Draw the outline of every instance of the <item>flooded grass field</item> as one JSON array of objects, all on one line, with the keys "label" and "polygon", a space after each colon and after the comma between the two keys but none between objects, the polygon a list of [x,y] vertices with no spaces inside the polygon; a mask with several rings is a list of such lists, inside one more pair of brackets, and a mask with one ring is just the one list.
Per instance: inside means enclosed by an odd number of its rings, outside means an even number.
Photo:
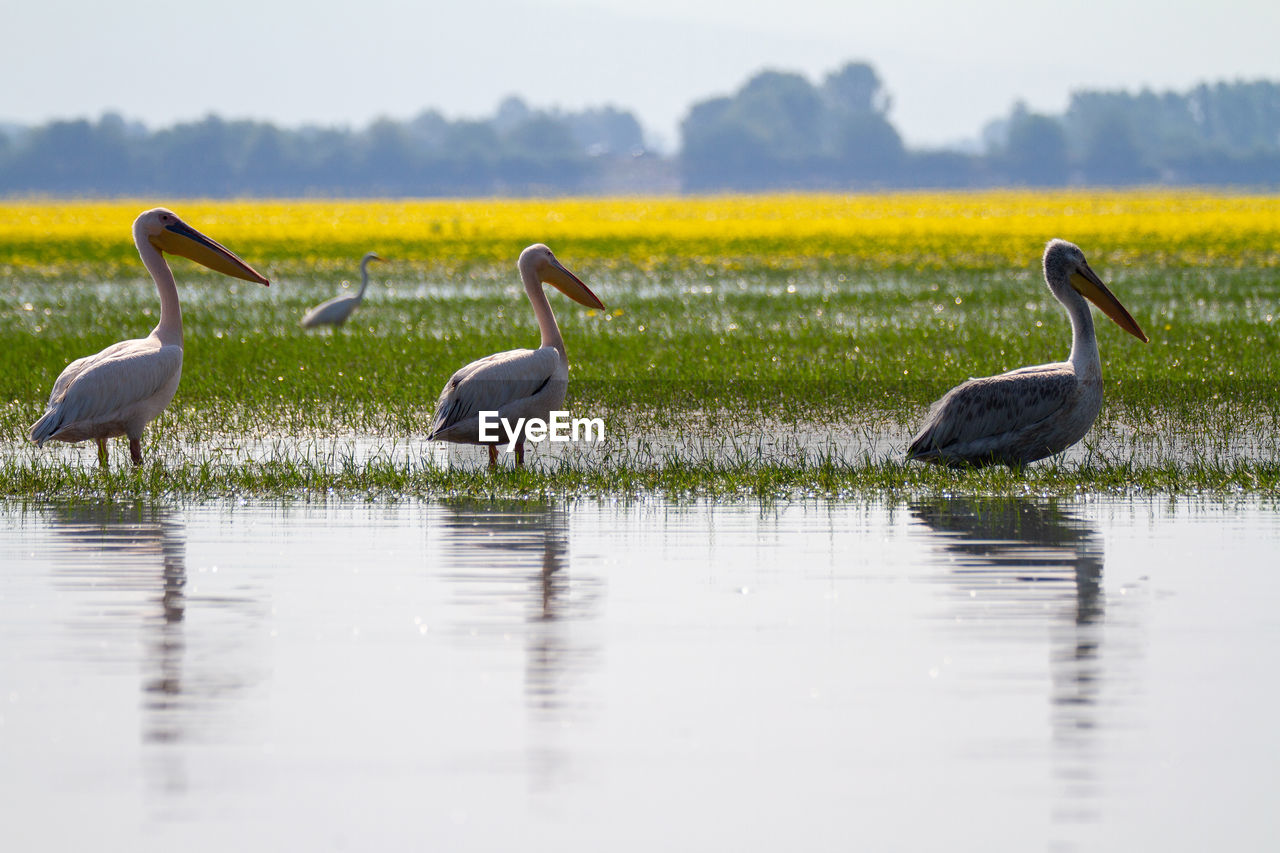
[{"label": "flooded grass field", "polygon": [[0,755],[6,836],[16,849],[388,849],[411,845],[453,850],[536,849],[1265,849],[1280,830],[1273,803],[1280,740],[1273,722],[1280,580],[1274,570],[1280,515],[1268,500],[943,498],[900,501],[676,502],[661,501],[289,503],[250,500],[167,504],[5,503],[0,509]]},{"label": "flooded grass field", "polygon": [[[1034,255],[1015,276],[968,272],[937,281],[932,274],[854,276],[843,283],[815,269],[803,277],[762,277],[695,288],[715,268],[697,266],[652,280],[603,272],[587,279],[607,298],[608,315],[558,304],[571,364],[568,408],[573,416],[602,418],[608,440],[601,444],[535,448],[534,469],[548,475],[535,491],[609,491],[607,476],[652,482],[654,473],[678,472],[676,490],[717,494],[737,489],[720,468],[783,466],[805,491],[807,471],[825,463],[868,470],[862,481],[902,479],[898,461],[931,401],[967,377],[1065,357],[1070,329],[1036,274]],[[280,280],[270,289],[202,283],[183,284],[186,343],[182,384],[172,405],[149,428],[144,442],[150,462],[139,481],[126,473],[124,442],[115,447],[119,488],[142,495],[194,496],[214,493],[282,495],[332,490],[455,494],[446,481],[454,468],[470,469],[479,453],[438,451],[422,442],[437,396],[454,368],[489,352],[536,344],[538,334],[511,273],[494,270],[496,279],[464,297],[447,279],[376,281],[352,325],[336,333],[303,331],[296,322],[305,310],[340,289],[332,283]],[[1259,269],[1176,274],[1155,266],[1107,270],[1153,335],[1149,346],[1100,325],[1106,400],[1099,421],[1081,446],[1058,461],[1081,473],[1075,485],[1092,490],[1112,490],[1114,477],[1087,477],[1081,464],[1124,469],[1136,485],[1153,490],[1270,490],[1280,476],[1280,369],[1273,354],[1280,350],[1280,279]],[[154,321],[154,287],[141,281],[98,285],[9,283],[0,316],[0,450],[0,491],[16,496],[65,494],[70,477],[78,494],[103,489],[79,477],[96,463],[92,446],[35,449],[24,440],[59,372],[71,358],[95,351],[126,335],[144,335]],[[937,491],[955,487],[952,471],[910,474]],[[263,461],[286,473],[276,488],[259,471]],[[363,483],[334,475],[355,468]]]},{"label": "flooded grass field", "polygon": [[[263,457],[304,472],[280,493],[346,488],[325,472],[360,464],[366,449],[420,444],[441,387],[456,368],[488,353],[536,344],[537,330],[513,266],[524,243],[545,239],[606,303],[602,312],[553,297],[571,361],[568,407],[575,416],[604,418],[611,441],[602,447],[536,455],[552,475],[583,478],[599,470],[646,478],[654,469],[783,466],[802,481],[815,458],[901,478],[895,465],[931,402],[964,379],[1066,357],[1071,341],[1066,317],[1041,280],[1040,254],[1049,236],[1074,238],[1152,338],[1145,346],[1106,321],[1098,325],[1107,402],[1078,462],[1124,468],[1134,475],[1178,469],[1173,490],[1269,490],[1276,481],[1280,396],[1276,198],[1207,193],[1071,191],[1049,196],[1034,193],[916,194],[519,202],[190,202],[189,219],[222,238],[275,279],[272,288],[212,277],[184,260],[175,261],[184,310],[185,354],[181,388],[145,438],[162,480],[172,471],[175,496],[206,493],[182,487],[192,467],[225,484],[221,493],[264,493],[254,466]],[[130,244],[128,226],[142,203],[0,204],[0,431],[2,491],[17,496],[65,494],[64,469],[94,450],[33,453],[22,442],[67,362],[128,336],[143,336],[155,322],[158,302]],[[298,328],[306,309],[351,287],[359,256],[372,248],[387,256],[353,321],[335,334]],[[680,482],[684,491],[731,492],[734,484],[695,472]],[[395,492],[406,466],[389,464],[387,477],[372,468],[365,488]],[[955,486],[950,472],[930,474],[938,491]],[[1084,490],[1113,488],[1109,479],[1080,478]],[[434,485],[433,473],[416,490],[453,494]],[[434,457],[425,450],[410,461],[422,468]]]}]

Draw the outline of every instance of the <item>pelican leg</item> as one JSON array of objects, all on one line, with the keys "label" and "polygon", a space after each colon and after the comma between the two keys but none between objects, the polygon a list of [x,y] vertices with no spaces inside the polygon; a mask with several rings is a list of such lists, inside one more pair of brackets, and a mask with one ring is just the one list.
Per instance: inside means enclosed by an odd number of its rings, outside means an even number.
[{"label": "pelican leg", "polygon": [[498,453],[497,445],[492,444],[487,445],[489,462],[489,468],[491,471],[496,469]]},{"label": "pelican leg", "polygon": [[96,441],[98,452],[98,459],[100,467],[104,469],[108,468],[108,453],[106,439],[104,438],[98,438]]},{"label": "pelican leg", "polygon": [[524,445],[522,441],[516,443],[515,449],[516,461],[516,467],[524,467]]},{"label": "pelican leg", "polygon": [[141,449],[140,438],[130,438],[129,444],[132,461],[135,466],[139,466],[144,463]]}]

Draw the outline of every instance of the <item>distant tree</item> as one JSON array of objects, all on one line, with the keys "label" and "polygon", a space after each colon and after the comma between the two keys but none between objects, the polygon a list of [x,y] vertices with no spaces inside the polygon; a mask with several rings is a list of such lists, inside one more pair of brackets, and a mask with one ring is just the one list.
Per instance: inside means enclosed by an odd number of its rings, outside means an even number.
[{"label": "distant tree", "polygon": [[239,173],[240,191],[247,194],[272,195],[287,194],[297,189],[299,171],[297,161],[289,150],[287,135],[271,124],[260,124],[255,127],[248,140],[244,161]]},{"label": "distant tree", "polygon": [[450,126],[450,122],[437,110],[424,110],[406,124],[406,132],[416,147],[427,151],[438,152],[444,149]]},{"label": "distant tree", "polygon": [[1188,96],[1188,110],[1198,124],[1206,146],[1239,154],[1280,149],[1280,84],[1266,81],[1198,85]]},{"label": "distant tree", "polygon": [[864,63],[850,63],[827,77],[819,90],[799,75],[769,70],[753,76],[733,97],[712,99],[695,105],[681,125],[682,139],[681,166],[686,185],[692,188],[737,187],[743,188],[893,185],[900,177],[906,151],[899,135],[886,116],[890,101],[873,69]]},{"label": "distant tree", "polygon": [[465,194],[496,192],[496,171],[498,162],[502,155],[503,146],[493,125],[486,121],[460,120],[449,125],[445,135],[442,158],[435,176],[442,192]]},{"label": "distant tree", "polygon": [[531,113],[526,120],[510,129],[503,138],[504,154],[499,165],[499,177],[509,187],[523,191],[542,186],[557,186],[563,189],[574,189],[586,171],[586,156],[575,140],[572,132],[565,121],[546,113]]},{"label": "distant tree", "polygon": [[732,98],[717,98],[695,104],[681,124],[682,140],[681,164],[685,185],[693,189],[740,187],[748,190],[805,183],[822,150],[823,105],[815,89],[800,75],[766,71],[752,77]]},{"label": "distant tree", "polygon": [[360,183],[352,134],[347,131],[331,128],[305,127],[294,134],[295,138],[294,156],[298,158],[298,184],[294,191],[302,194],[313,195],[323,194],[345,196],[360,194]]},{"label": "distant tree", "polygon": [[400,123],[387,119],[378,119],[365,131],[360,171],[363,181],[370,191],[380,195],[401,196],[412,194],[418,185],[420,177],[415,149],[408,133]]},{"label": "distant tree", "polygon": [[1015,106],[1007,127],[1007,137],[999,158],[1005,174],[1016,183],[1031,185],[1054,186],[1065,184],[1068,178],[1069,162],[1066,134],[1060,121],[1051,117],[1030,112],[1023,103]]},{"label": "distant tree", "polygon": [[886,116],[891,106],[891,99],[874,69],[868,63],[852,62],[827,75],[822,85],[821,92],[831,110],[837,114],[867,115],[872,114]]},{"label": "distant tree", "polygon": [[1135,127],[1127,117],[1117,112],[1112,112],[1099,118],[1086,139],[1082,160],[1082,166],[1086,180],[1092,183],[1122,185],[1139,183],[1154,179],[1156,173],[1144,160],[1143,153],[1139,147]]},{"label": "distant tree", "polygon": [[728,97],[719,97],[693,104],[680,126],[682,143],[679,157],[683,184],[686,188],[696,190],[711,189],[733,185],[722,183],[729,177],[723,168],[722,154],[726,147],[726,135],[741,128],[733,128],[730,117],[733,101]]},{"label": "distant tree", "polygon": [[492,120],[493,127],[499,135],[508,133],[531,118],[533,113],[524,100],[517,96],[508,96],[498,106]]},{"label": "distant tree", "polygon": [[211,114],[198,122],[179,124],[156,133],[150,140],[149,174],[155,191],[175,195],[226,195],[235,191],[237,166],[242,159],[244,141],[239,132],[243,127],[236,127]]},{"label": "distant tree", "polygon": [[576,141],[570,128],[566,122],[551,114],[534,114],[504,134],[504,142],[510,153],[537,158],[575,157],[583,151]]},{"label": "distant tree", "polygon": [[130,125],[119,113],[107,112],[100,117],[94,129],[92,150],[85,153],[89,170],[97,172],[98,180],[87,180],[100,191],[109,194],[127,192],[139,178],[137,167],[136,143],[138,138],[145,134],[145,129],[138,125]]},{"label": "distant tree", "polygon": [[784,168],[796,169],[821,152],[824,106],[817,91],[802,75],[766,70],[749,79],[736,95],[733,106],[734,119],[758,138],[768,149],[773,160]]},{"label": "distant tree", "polygon": [[682,182],[686,189],[697,191],[733,188],[751,190],[763,189],[773,185],[776,178],[776,164],[768,145],[751,129],[739,123],[725,120],[712,120],[685,133],[681,157]]},{"label": "distant tree", "polygon": [[891,186],[897,182],[905,161],[905,147],[897,131],[887,119],[875,113],[848,114],[836,120],[833,131],[832,148],[835,156],[834,173],[844,180],[864,185]]},{"label": "distant tree", "polygon": [[497,132],[491,123],[485,121],[461,120],[449,125],[444,138],[444,147],[451,152],[466,152],[486,158],[496,158],[502,150],[502,145]]},{"label": "distant tree", "polygon": [[607,106],[568,114],[564,118],[579,149],[595,156],[604,154],[627,155],[639,152],[644,148],[643,131],[639,123],[631,113]]}]

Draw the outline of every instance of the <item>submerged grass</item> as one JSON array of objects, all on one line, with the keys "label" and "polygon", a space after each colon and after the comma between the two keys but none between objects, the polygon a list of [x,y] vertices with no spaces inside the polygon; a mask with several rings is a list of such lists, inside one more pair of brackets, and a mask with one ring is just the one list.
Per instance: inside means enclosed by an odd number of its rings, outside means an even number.
[{"label": "submerged grass", "polygon": [[483,499],[533,499],[597,495],[774,499],[847,497],[855,494],[902,495],[1063,496],[1086,494],[1280,494],[1280,462],[1176,463],[1141,465],[1103,461],[1079,465],[1043,464],[1017,470],[1001,468],[955,470],[883,460],[850,463],[834,458],[762,463],[691,461],[677,458],[664,465],[633,468],[594,468],[563,466],[522,469],[457,468],[382,460],[335,468],[296,460],[272,460],[223,466],[188,461],[100,471],[92,467],[40,462],[0,466],[0,494],[36,499],[105,497],[110,499],[263,496],[304,499],[319,496],[360,497],[371,500],[423,497],[461,497]]},{"label": "submerged grass", "polygon": [[[80,456],[10,450],[0,461],[0,493],[12,495],[95,494],[407,494],[521,495],[648,492],[707,495],[858,492],[1275,491],[1280,399],[1280,199],[1204,193],[1031,193],[526,202],[171,203],[172,208],[273,276],[271,289],[203,274],[176,260],[186,328],[185,367],[179,395],[145,438],[161,464],[101,474],[82,465]],[[537,330],[514,271],[515,254],[533,240],[545,240],[606,301],[606,312],[589,311],[553,296],[572,362],[569,407],[577,415],[599,416],[627,441],[674,433],[684,444],[652,456],[550,460],[528,472],[486,472],[407,459],[322,459],[291,452],[256,458],[190,449],[323,435],[359,435],[391,441],[422,435],[440,389],[454,369],[483,354],[537,344]],[[128,224],[146,202],[0,205],[0,437],[16,449],[65,363],[154,326],[159,305],[129,240]],[[1094,433],[1106,439],[1082,461],[1041,463],[1022,471],[950,472],[895,461],[929,402],[965,378],[1066,357],[1070,332],[1065,317],[1040,280],[1039,253],[1052,235],[1076,240],[1152,339],[1145,347],[1097,315],[1108,401]],[[357,257],[371,249],[390,257],[350,325],[337,333],[304,331],[296,325],[304,310],[349,286]],[[779,433],[814,424],[890,436],[826,458],[802,442],[771,453],[735,454],[735,437]],[[703,453],[701,445],[729,446],[729,452]]]}]

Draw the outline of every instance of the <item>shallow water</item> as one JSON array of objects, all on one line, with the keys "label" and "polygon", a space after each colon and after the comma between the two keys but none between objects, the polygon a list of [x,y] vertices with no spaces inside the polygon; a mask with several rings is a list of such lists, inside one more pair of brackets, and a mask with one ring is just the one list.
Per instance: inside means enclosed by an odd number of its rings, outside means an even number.
[{"label": "shallow water", "polygon": [[728,849],[1181,850],[1269,848],[1280,829],[1274,804],[1280,755],[1273,674],[1280,657],[1280,514],[1272,502],[942,500],[905,503],[820,501],[771,505],[649,502],[316,504],[220,502],[176,506],[0,504],[0,794],[6,849],[250,850]]}]

